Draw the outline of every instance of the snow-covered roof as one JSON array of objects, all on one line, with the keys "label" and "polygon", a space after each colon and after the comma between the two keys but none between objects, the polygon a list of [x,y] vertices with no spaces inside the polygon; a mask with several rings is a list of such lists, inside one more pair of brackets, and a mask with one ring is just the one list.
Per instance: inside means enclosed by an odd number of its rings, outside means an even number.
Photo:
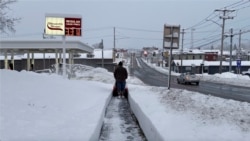
[{"label": "snow-covered roof", "polygon": [[[230,55],[230,51],[223,51],[223,55]],[[236,49],[235,51],[234,49],[232,52],[232,55],[236,55],[237,53]]]},{"label": "snow-covered roof", "polygon": [[[0,51],[11,50],[14,52],[18,53],[23,52],[28,52],[28,50],[31,50],[32,52],[41,53],[47,50],[49,50],[62,49],[63,43],[62,41],[58,40],[0,40]],[[79,52],[85,53],[86,52],[88,53],[93,51],[93,48],[83,42],[70,40],[66,40],[64,45],[67,50],[73,50]]]},{"label": "snow-covered roof", "polygon": [[[182,62],[182,66],[193,66],[191,65],[200,66],[203,62],[204,66],[220,66],[220,61],[211,61],[195,60],[183,60]],[[250,61],[241,61],[241,66],[250,66]],[[228,66],[230,65],[228,61],[222,61],[222,65],[224,66]],[[181,60],[174,60],[175,63],[181,65]],[[232,61],[232,66],[237,66],[237,62],[236,61]]]},{"label": "snow-covered roof", "polygon": [[[111,49],[106,49],[108,50],[103,50],[103,58],[108,59],[114,58],[113,57],[113,50]],[[93,58],[97,59],[98,58],[102,58],[102,49],[94,49],[93,54],[94,55]],[[81,54],[82,55],[78,58],[87,58],[87,54],[85,53]]]},{"label": "snow-covered roof", "polygon": [[[220,65],[220,61],[205,61],[204,64],[206,66],[219,66]],[[250,66],[250,61],[241,61],[241,66]],[[226,61],[222,61],[222,65],[225,66],[229,66],[230,64],[230,62]],[[232,61],[232,66],[237,66],[237,61]]]},{"label": "snow-covered roof", "polygon": [[[196,66],[200,66],[203,61],[204,60],[183,60],[182,62],[182,66],[191,66],[192,64]],[[177,62],[180,66],[181,64],[181,60],[174,60],[174,61],[177,65]]]},{"label": "snow-covered roof", "polygon": [[[53,59],[56,58],[56,54],[54,53],[44,53],[46,54],[40,53],[34,53],[34,59],[41,59],[45,58],[49,59],[49,58]],[[107,49],[109,50],[104,50],[103,53],[105,59],[111,59],[113,55],[112,56],[113,50],[111,49]],[[98,58],[102,58],[102,50],[100,49],[94,49],[93,53],[94,55],[93,59],[94,58],[96,59]],[[14,56],[15,61],[17,59],[27,59],[27,53],[23,54],[25,55]],[[76,57],[79,58],[87,58],[87,53],[80,53],[80,57]],[[5,57],[0,55],[0,60],[4,60],[5,58]],[[7,57],[8,61],[9,59],[10,61],[11,57],[9,54]],[[66,56],[67,59],[69,57],[67,53]],[[30,58],[31,60],[32,56],[30,53]],[[59,55],[58,53],[58,57],[59,59]],[[63,57],[63,55],[60,56]]]},{"label": "snow-covered roof", "polygon": [[[183,50],[183,54],[200,54],[211,53],[214,52],[212,53],[217,52],[215,53],[220,54],[220,50],[201,50],[195,49],[191,50],[192,49],[188,50]],[[181,51],[179,50],[173,50],[172,53],[175,54],[180,54]],[[223,50],[223,55],[230,55],[230,51],[225,50],[224,52]],[[237,51],[235,50],[233,50],[232,53],[232,55],[236,55]]]},{"label": "snow-covered roof", "polygon": [[[23,58],[20,56],[13,56],[15,60],[21,60]],[[0,54],[0,60],[5,60],[5,56],[1,56]],[[7,59],[10,60],[11,60],[11,56],[7,56]]]}]

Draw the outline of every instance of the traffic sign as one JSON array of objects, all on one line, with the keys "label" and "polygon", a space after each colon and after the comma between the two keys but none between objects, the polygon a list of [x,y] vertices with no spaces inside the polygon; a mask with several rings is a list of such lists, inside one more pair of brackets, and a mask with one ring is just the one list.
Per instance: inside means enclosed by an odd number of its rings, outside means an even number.
[{"label": "traffic sign", "polygon": [[178,49],[179,47],[179,41],[180,29],[180,25],[171,25],[165,24],[164,27],[163,42],[163,48],[168,49]]},{"label": "traffic sign", "polygon": [[241,66],[241,60],[239,58],[236,62],[237,64],[237,68],[240,68]]}]

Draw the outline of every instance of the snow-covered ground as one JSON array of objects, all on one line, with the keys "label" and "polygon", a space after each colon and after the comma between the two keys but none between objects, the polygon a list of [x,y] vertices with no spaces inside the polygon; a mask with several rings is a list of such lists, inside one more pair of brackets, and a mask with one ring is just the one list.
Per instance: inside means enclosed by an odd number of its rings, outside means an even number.
[{"label": "snow-covered ground", "polygon": [[[57,141],[69,141],[88,140],[93,141],[98,139],[102,124],[106,107],[111,97],[111,91],[114,83],[113,74],[102,68],[90,68],[86,69],[80,69],[83,71],[78,71],[76,79],[69,80],[53,74],[40,74],[25,71],[19,72],[7,70],[0,70],[0,141],[11,141],[15,140],[26,141],[30,140],[35,141],[46,141],[50,140]],[[159,87],[147,86],[135,77],[129,76],[127,83],[129,90],[129,99],[131,107],[135,114],[145,134],[149,141],[154,140],[160,141],[163,140],[186,140],[199,141],[203,140],[224,141],[236,141],[234,140],[247,141],[250,139],[250,103],[229,100],[184,90],[173,89],[169,90],[165,87]]]}]

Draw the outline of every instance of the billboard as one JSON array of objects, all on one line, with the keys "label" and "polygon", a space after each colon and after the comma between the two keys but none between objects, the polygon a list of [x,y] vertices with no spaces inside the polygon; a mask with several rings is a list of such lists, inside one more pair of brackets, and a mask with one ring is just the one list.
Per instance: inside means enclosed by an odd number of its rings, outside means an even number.
[{"label": "billboard", "polygon": [[163,37],[163,48],[168,49],[178,49],[179,47],[179,43],[180,29],[180,25],[176,26],[178,25],[169,25],[165,24],[164,26]]},{"label": "billboard", "polygon": [[46,21],[45,34],[50,35],[65,35],[65,25],[64,18],[52,17],[46,17]]},{"label": "billboard", "polygon": [[68,16],[56,15],[57,16],[54,15],[50,16],[46,16],[45,34],[49,35],[68,36],[80,36],[82,35],[81,31],[82,25],[82,21],[80,17],[76,17],[72,16],[73,17]]},{"label": "billboard", "polygon": [[65,35],[68,36],[81,36],[81,18],[65,18]]}]

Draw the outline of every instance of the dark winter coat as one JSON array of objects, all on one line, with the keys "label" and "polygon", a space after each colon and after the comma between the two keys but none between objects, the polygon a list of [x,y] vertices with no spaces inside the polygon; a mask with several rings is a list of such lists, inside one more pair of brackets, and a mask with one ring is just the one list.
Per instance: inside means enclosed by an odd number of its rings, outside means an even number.
[{"label": "dark winter coat", "polygon": [[115,69],[114,74],[114,79],[115,77],[116,81],[123,82],[127,79],[128,75],[127,71],[124,67],[120,66],[119,66]]}]

